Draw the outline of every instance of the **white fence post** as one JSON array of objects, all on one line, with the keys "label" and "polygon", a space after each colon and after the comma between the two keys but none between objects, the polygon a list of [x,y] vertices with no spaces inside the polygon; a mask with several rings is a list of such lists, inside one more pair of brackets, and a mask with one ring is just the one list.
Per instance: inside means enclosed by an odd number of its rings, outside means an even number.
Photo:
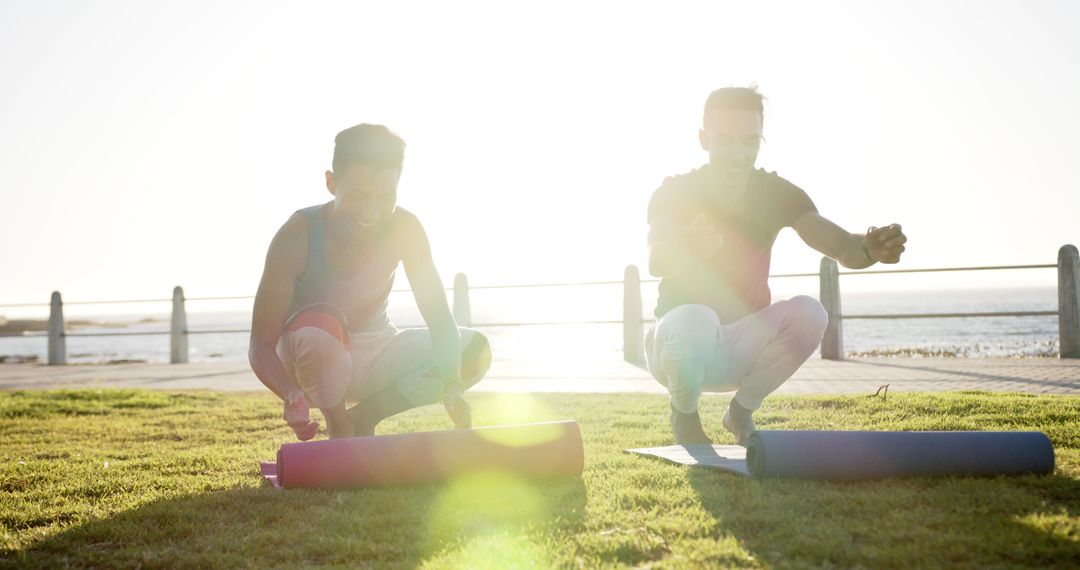
[{"label": "white fence post", "polygon": [[623,344],[624,360],[636,365],[644,364],[643,327],[641,287],[639,272],[636,266],[628,265],[624,272],[624,291],[623,324],[624,339]]},{"label": "white fence post", "polygon": [[452,311],[454,318],[458,325],[467,327],[472,325],[471,314],[471,308],[469,296],[469,289],[467,277],[464,273],[456,273],[454,283],[453,306]]},{"label": "white fence post", "polygon": [[819,281],[819,299],[828,313],[828,323],[821,344],[821,358],[831,360],[844,360],[842,321],[841,300],[838,265],[836,261],[827,257],[823,257],[820,264]]},{"label": "white fence post", "polygon": [[51,295],[50,304],[50,312],[48,334],[47,363],[51,365],[66,364],[66,342],[64,321],[61,295],[58,291],[54,291]]},{"label": "white fence post", "polygon": [[182,287],[176,286],[173,291],[170,336],[170,363],[188,363],[189,357],[185,301]]},{"label": "white fence post", "polygon": [[1060,358],[1080,358],[1080,255],[1076,246],[1069,244],[1060,247],[1058,255],[1058,305]]}]

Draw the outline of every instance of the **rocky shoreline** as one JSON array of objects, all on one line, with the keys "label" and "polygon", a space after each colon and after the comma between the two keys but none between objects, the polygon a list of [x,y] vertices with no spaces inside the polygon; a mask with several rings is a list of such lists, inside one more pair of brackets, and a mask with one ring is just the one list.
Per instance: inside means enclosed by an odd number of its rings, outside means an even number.
[{"label": "rocky shoreline", "polygon": [[[48,332],[48,319],[14,319],[10,320],[0,317],[0,336],[20,336],[30,333]],[[142,324],[160,322],[161,319],[145,318],[134,322],[100,321],[81,319],[65,320],[65,330],[76,330],[90,328],[98,328],[113,329],[126,328],[133,324]]]}]

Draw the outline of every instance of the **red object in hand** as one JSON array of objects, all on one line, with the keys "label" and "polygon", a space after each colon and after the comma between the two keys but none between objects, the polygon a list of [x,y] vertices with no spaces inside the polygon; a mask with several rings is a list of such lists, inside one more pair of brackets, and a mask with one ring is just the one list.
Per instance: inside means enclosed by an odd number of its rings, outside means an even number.
[{"label": "red object in hand", "polygon": [[291,426],[299,441],[307,441],[312,439],[317,433],[320,426],[319,421],[310,421],[307,425],[301,426]]},{"label": "red object in hand", "polygon": [[310,419],[310,409],[306,399],[302,392],[297,392],[290,395],[285,401],[283,418],[294,431],[300,441],[306,441],[312,439],[317,433],[319,426],[319,422]]}]

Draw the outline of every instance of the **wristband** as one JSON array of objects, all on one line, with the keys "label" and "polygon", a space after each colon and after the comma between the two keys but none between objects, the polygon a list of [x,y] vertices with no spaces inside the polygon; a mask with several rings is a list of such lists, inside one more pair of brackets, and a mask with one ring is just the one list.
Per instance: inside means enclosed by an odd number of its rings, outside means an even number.
[{"label": "wristband", "polygon": [[292,390],[285,396],[284,402],[290,407],[295,408],[299,408],[298,402],[306,399],[305,393],[301,390]]},{"label": "wristband", "polygon": [[868,228],[868,229],[865,235],[861,241],[861,245],[865,255],[872,263],[876,263],[877,261],[871,254],[869,249],[867,243],[869,239],[870,233],[876,229],[876,228],[872,226]]}]

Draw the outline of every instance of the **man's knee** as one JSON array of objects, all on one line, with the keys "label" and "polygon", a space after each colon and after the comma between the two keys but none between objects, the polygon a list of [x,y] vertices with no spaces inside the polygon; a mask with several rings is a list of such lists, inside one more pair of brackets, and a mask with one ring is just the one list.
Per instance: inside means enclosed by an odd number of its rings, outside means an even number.
[{"label": "man's knee", "polygon": [[284,334],[293,339],[293,358],[297,365],[305,365],[318,364],[329,358],[333,358],[340,354],[348,354],[347,347],[336,337],[320,328],[306,327],[295,331],[289,331]]},{"label": "man's knee", "polygon": [[489,340],[482,333],[469,329],[463,330],[463,336],[467,336],[463,345],[461,360],[461,378],[463,387],[467,388],[477,383],[488,371],[492,362],[492,353]]},{"label": "man's knee", "polygon": [[681,305],[672,309],[661,318],[657,326],[654,342],[661,343],[662,351],[677,353],[677,357],[703,356],[712,352],[720,344],[721,324],[714,310],[704,305]]},{"label": "man's knee", "polygon": [[721,327],[719,319],[713,310],[703,305],[681,305],[666,313],[657,324],[653,337],[652,359],[649,363],[650,369],[655,377],[666,386],[677,408],[683,411],[694,411],[705,377],[706,371],[719,347],[721,339]]},{"label": "man's knee", "polygon": [[791,312],[789,317],[805,341],[816,346],[821,340],[828,323],[828,314],[824,307],[818,299],[810,296],[800,295],[788,300]]},{"label": "man's knee", "polygon": [[316,407],[323,408],[333,407],[341,402],[352,376],[351,357],[340,339],[324,330],[312,327],[306,327],[285,333],[285,343],[290,345],[289,353],[295,373],[297,383]]}]

